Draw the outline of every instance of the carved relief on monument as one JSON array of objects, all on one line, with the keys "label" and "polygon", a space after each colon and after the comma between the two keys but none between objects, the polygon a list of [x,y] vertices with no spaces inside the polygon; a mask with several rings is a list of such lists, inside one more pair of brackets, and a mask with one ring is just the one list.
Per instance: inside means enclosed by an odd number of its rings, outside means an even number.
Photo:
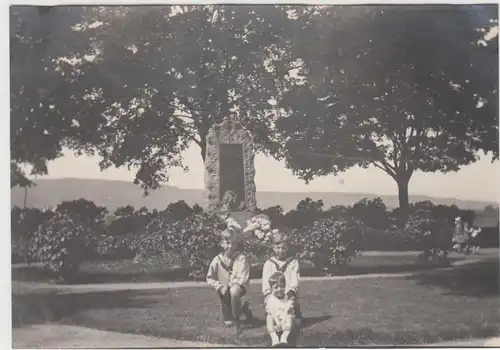
[{"label": "carved relief on monument", "polygon": [[256,209],[255,185],[254,180],[255,175],[254,160],[254,154],[252,146],[252,139],[248,131],[244,129],[236,122],[230,120],[226,120],[211,128],[207,136],[207,147],[205,161],[206,209],[210,212],[252,211]]}]

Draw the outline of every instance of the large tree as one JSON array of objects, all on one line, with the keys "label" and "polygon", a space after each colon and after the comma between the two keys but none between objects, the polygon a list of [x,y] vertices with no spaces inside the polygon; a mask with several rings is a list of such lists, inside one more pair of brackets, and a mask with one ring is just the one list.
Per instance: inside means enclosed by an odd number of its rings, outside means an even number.
[{"label": "large tree", "polygon": [[294,53],[306,63],[300,74],[305,77],[303,85],[289,87],[280,103],[280,117],[276,123],[278,141],[281,145],[274,154],[279,158],[284,158],[288,167],[307,182],[315,177],[343,171],[355,165],[365,167],[372,165],[383,170],[397,182],[400,203],[403,215],[408,211],[408,188],[411,177],[416,171],[431,172],[453,172],[478,159],[478,150],[491,151],[498,157],[498,45],[491,41],[489,46],[476,45],[484,34],[475,28],[489,28],[496,19],[496,7],[452,6],[416,6],[366,7],[351,6],[347,7],[323,7],[315,26],[309,26],[297,40],[306,44],[304,37],[314,38],[309,45],[293,45]]},{"label": "large tree", "polygon": [[[183,166],[180,153],[193,142],[199,145],[203,160],[206,152],[205,138],[210,127],[226,117],[240,120],[242,124],[252,130],[257,144],[264,145],[270,133],[269,114],[281,90],[280,82],[286,80],[295,64],[289,58],[287,47],[296,31],[285,7],[271,6],[166,6],[90,8],[53,8],[45,18],[50,24],[69,12],[77,21],[64,20],[66,28],[71,34],[51,35],[66,44],[57,44],[58,50],[44,51],[42,47],[34,50],[37,57],[49,62],[48,71],[37,64],[40,81],[48,80],[51,84],[46,89],[55,100],[42,111],[39,97],[30,101],[21,95],[12,118],[22,119],[28,113],[35,113],[45,123],[57,123],[58,136],[48,140],[50,146],[43,157],[28,157],[23,147],[16,147],[20,154],[15,160],[21,160],[43,169],[45,162],[58,156],[62,146],[101,157],[101,168],[126,166],[137,169],[136,182],[146,188],[155,188],[167,180],[169,167]],[[45,131],[37,127],[33,132],[34,140],[39,141]],[[16,52],[16,57],[34,57],[32,52]],[[14,91],[17,95],[23,87],[15,85]],[[14,131],[20,130],[19,126],[13,126]],[[26,124],[34,123],[32,118]],[[18,61],[11,58],[16,66]]]},{"label": "large tree", "polygon": [[[76,48],[72,36],[71,25],[79,22],[83,11],[67,11],[60,8],[58,13],[54,14],[46,8],[40,8],[29,6],[11,6],[10,11],[10,96],[11,114],[10,125],[11,147],[11,187],[19,186],[26,187],[31,184],[20,165],[28,165],[32,175],[47,173],[46,163],[61,156],[63,141],[68,134],[72,121],[71,114],[60,113],[64,110],[63,105],[71,103],[64,77],[54,69],[53,59],[67,54]],[[57,100],[58,107],[54,108]]]}]

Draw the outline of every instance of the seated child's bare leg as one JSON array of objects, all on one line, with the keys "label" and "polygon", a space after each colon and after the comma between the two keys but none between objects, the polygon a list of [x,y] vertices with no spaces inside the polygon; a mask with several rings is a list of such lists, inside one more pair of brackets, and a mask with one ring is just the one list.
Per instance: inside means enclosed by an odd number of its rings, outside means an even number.
[{"label": "seated child's bare leg", "polygon": [[283,323],[283,332],[281,336],[281,342],[284,343],[288,343],[288,336],[290,335],[290,331],[291,331],[294,319],[293,315],[288,315],[284,318]]},{"label": "seated child's bare leg", "polygon": [[266,327],[269,334],[271,338],[272,342],[272,346],[273,346],[279,343],[279,339],[275,329],[276,322],[275,324],[274,318],[270,315],[266,315]]},{"label": "seated child's bare leg", "polygon": [[240,286],[236,285],[232,286],[231,286],[230,290],[231,302],[231,306],[233,315],[233,319],[235,327],[235,332],[237,333],[241,333],[240,317],[241,315],[241,298],[242,290]]}]

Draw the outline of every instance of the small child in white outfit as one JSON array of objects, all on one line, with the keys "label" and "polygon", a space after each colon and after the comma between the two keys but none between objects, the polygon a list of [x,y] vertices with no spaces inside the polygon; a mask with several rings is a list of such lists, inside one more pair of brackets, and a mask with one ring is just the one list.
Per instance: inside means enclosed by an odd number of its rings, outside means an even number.
[{"label": "small child in white outfit", "polygon": [[[269,279],[269,285],[271,288],[271,293],[266,302],[266,326],[272,341],[272,346],[275,346],[279,344],[287,344],[289,335],[294,323],[295,311],[294,304],[294,300],[288,300],[285,293],[286,281],[284,274],[281,272],[274,272]],[[282,332],[281,339],[278,336],[277,332]]]}]

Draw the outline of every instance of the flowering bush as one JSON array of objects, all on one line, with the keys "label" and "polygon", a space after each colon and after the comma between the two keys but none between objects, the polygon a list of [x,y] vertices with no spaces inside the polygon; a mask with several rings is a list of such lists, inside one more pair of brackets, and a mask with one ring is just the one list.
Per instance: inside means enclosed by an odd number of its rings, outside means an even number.
[{"label": "flowering bush", "polygon": [[30,251],[30,240],[32,239],[33,233],[37,230],[38,226],[48,219],[52,214],[52,212],[42,212],[41,210],[34,208],[26,208],[22,209],[19,207],[14,207],[11,211],[11,245],[13,262],[21,262],[21,261],[30,263],[34,257],[31,256]]},{"label": "flowering bush", "polygon": [[432,258],[445,259],[452,245],[453,230],[453,226],[447,219],[436,217],[429,208],[421,208],[410,214],[405,229],[410,238],[422,249],[423,253],[421,257],[426,260]]},{"label": "flowering bush", "polygon": [[203,279],[205,275],[211,260],[220,250],[219,246],[220,238],[218,234],[224,226],[224,220],[216,215],[204,214],[197,214],[175,222],[169,220],[161,217],[155,220],[149,225],[145,234],[138,236],[132,244],[133,248],[138,252],[139,256],[166,255],[174,251],[180,259],[185,262],[189,270],[189,275],[197,279]]},{"label": "flowering bush", "polygon": [[243,231],[246,234],[252,234],[256,238],[261,241],[269,243],[272,237],[271,222],[268,216],[264,214],[258,214],[247,221],[246,226]]},{"label": "flowering bush", "polygon": [[230,228],[232,227],[237,229],[240,230],[242,229],[239,223],[234,219],[230,217],[229,216],[226,220],[225,218],[225,222],[228,228]]},{"label": "flowering bush", "polygon": [[356,245],[360,238],[363,230],[363,224],[358,220],[348,217],[337,217],[332,216],[321,218],[308,227],[300,230],[294,230],[292,236],[293,245],[299,247],[302,251],[300,258],[306,258],[314,263],[317,268],[321,269],[328,274],[335,272],[339,266],[348,263],[352,257],[356,255]]},{"label": "flowering bush", "polygon": [[265,257],[269,250],[273,233],[278,231],[271,228],[271,222],[268,216],[264,214],[258,214],[246,222],[246,227],[242,230],[245,236],[244,245],[245,245],[244,249],[250,256],[257,257]]},{"label": "flowering bush", "polygon": [[41,225],[35,231],[30,242],[30,254],[47,267],[58,277],[67,280],[75,276],[79,266],[94,243],[93,231],[66,213],[62,212],[56,212],[53,216]]},{"label": "flowering bush", "polygon": [[136,256],[138,251],[137,246],[137,239],[135,235],[130,235],[130,234],[118,236],[106,234],[102,234],[99,238],[96,243],[96,253],[101,257],[122,259],[123,258],[131,258]]}]

